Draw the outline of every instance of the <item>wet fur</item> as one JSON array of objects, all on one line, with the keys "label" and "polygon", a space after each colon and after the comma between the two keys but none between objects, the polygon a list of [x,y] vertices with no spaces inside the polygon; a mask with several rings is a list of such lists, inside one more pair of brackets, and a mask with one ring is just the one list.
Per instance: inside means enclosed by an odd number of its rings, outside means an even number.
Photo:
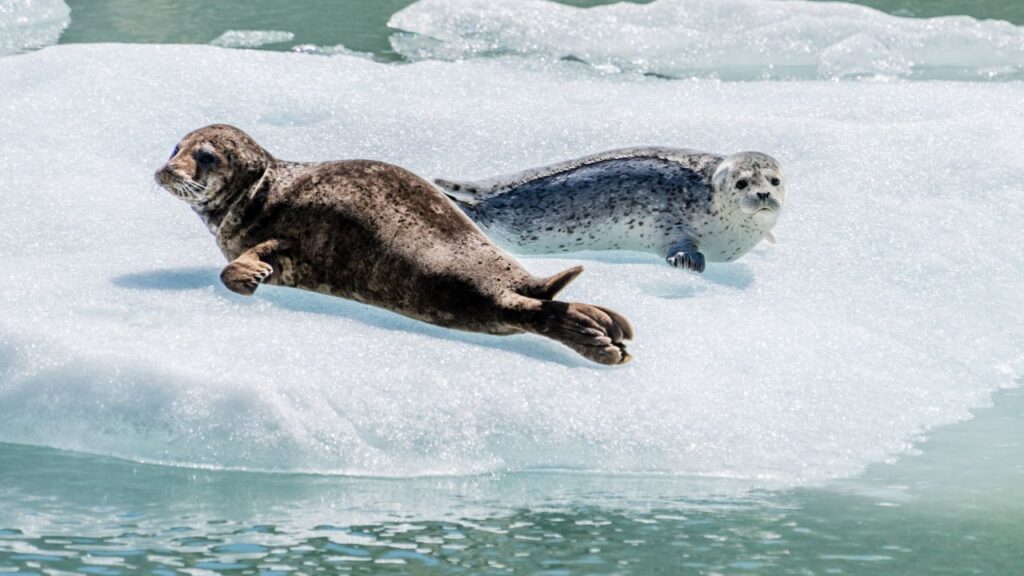
[{"label": "wet fur", "polygon": [[[499,335],[533,331],[556,339],[595,361],[613,365],[630,359],[622,342],[633,334],[627,321],[619,315],[594,306],[551,302],[551,298],[582,270],[576,267],[548,279],[533,278],[516,260],[495,245],[439,191],[409,171],[390,164],[366,160],[307,163],[286,162],[275,159],[237,128],[215,124],[187,135],[167,164],[155,174],[159,183],[173,192],[186,180],[211,189],[199,198],[186,198],[213,233],[230,263],[221,276],[227,286],[237,292],[251,294],[261,282],[304,289],[372,304],[439,326]],[[196,151],[213,150],[220,159],[216,166],[205,168],[194,157]]]}]

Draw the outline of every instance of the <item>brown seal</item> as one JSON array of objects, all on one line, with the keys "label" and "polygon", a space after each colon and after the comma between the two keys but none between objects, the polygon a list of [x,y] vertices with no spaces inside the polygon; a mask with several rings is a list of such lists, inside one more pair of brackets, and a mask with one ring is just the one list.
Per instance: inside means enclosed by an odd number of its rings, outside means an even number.
[{"label": "brown seal", "polygon": [[555,339],[595,362],[618,365],[631,359],[622,342],[633,337],[629,322],[618,313],[598,306],[556,301],[552,298],[583,270],[578,266],[545,279],[534,278],[512,257],[492,243],[455,205],[426,181],[398,166],[367,160],[303,163],[277,160],[240,129],[225,125],[210,125],[187,134],[155,177],[160,185],[192,206],[216,237],[220,248],[230,262],[220,276],[230,290],[250,296],[261,283],[300,288],[350,299],[385,308],[416,319],[449,328],[500,335],[531,332]]}]

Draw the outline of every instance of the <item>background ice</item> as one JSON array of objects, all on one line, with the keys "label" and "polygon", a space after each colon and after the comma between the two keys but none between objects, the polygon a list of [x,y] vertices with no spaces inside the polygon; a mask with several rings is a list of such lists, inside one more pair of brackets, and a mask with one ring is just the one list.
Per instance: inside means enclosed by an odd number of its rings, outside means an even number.
[{"label": "background ice", "polygon": [[70,8],[61,0],[0,0],[0,56],[54,44],[70,21]]},{"label": "background ice", "polygon": [[[138,460],[230,467],[398,475],[557,467],[609,471],[656,471],[795,483],[848,475],[899,452],[928,428],[963,418],[1022,373],[1024,248],[1020,101],[1024,85],[1017,83],[721,83],[604,76],[569,63],[539,69],[487,61],[385,65],[358,58],[236,51],[210,47],[75,45],[0,60],[0,76],[17,89],[0,91],[0,267],[0,440],[118,455]],[[759,248],[736,264],[714,266],[703,276],[686,275],[651,256],[627,253],[523,259],[539,275],[583,261],[588,270],[564,294],[569,299],[611,306],[629,316],[637,328],[633,364],[611,370],[592,365],[557,344],[535,336],[500,338],[445,331],[351,302],[269,286],[249,300],[227,292],[216,279],[224,262],[207,231],[186,205],[152,186],[152,176],[184,132],[211,122],[236,123],[281,158],[308,160],[365,157],[396,162],[426,176],[483,177],[617,146],[658,143],[719,151],[764,150],[781,160],[791,182],[776,246]]]},{"label": "background ice", "polygon": [[230,48],[256,48],[264,45],[288,42],[294,39],[293,32],[273,30],[229,30],[210,42],[212,45]]},{"label": "background ice", "polygon": [[1021,79],[1024,75],[1024,29],[1003,21],[979,21],[965,16],[917,19],[895,17],[864,6],[835,2],[821,3],[798,0],[659,0],[646,4],[620,3],[583,9],[544,0],[421,0],[392,16],[388,26],[412,33],[392,36],[394,49],[411,59],[458,59],[505,54],[517,54],[550,61],[568,58],[584,61],[605,72],[631,71],[676,77],[698,75],[748,79],[805,77],[838,78],[870,76],[963,79]]}]

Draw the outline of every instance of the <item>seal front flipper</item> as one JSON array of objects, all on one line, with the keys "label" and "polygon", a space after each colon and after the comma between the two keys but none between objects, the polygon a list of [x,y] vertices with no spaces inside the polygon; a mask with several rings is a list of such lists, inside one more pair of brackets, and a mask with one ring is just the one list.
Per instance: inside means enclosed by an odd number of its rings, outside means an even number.
[{"label": "seal front flipper", "polygon": [[671,266],[694,271],[699,273],[704,271],[705,267],[705,256],[699,251],[695,242],[691,239],[687,238],[670,246],[666,255],[666,260]]},{"label": "seal front flipper", "polygon": [[287,243],[279,240],[269,240],[249,249],[227,265],[222,271],[220,277],[225,286],[232,291],[247,296],[252,295],[261,283],[271,276],[274,272],[274,267],[267,261],[273,261],[278,253],[287,248]]}]

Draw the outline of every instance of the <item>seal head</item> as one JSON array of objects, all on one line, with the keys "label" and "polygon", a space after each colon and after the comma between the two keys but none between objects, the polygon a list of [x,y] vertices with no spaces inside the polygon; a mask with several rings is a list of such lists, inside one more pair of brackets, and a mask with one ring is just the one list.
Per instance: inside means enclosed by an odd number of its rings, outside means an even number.
[{"label": "seal head", "polygon": [[724,158],[715,171],[712,177],[712,183],[715,191],[714,202],[721,209],[727,211],[738,208],[743,214],[751,215],[765,223],[773,224],[781,209],[785,198],[785,178],[779,165],[771,156],[758,152],[741,152]]},{"label": "seal head", "polygon": [[229,125],[216,124],[188,133],[174,149],[169,159],[155,174],[156,181],[175,196],[185,201],[211,225],[218,225],[232,203],[264,176],[274,158],[245,133]]}]

